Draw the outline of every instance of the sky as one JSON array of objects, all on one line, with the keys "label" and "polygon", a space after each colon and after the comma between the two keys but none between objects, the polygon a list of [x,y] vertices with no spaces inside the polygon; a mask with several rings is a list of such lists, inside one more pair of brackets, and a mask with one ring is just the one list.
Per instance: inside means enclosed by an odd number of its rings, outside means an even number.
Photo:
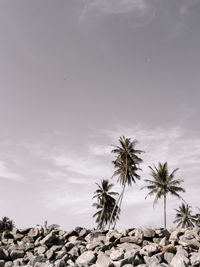
[{"label": "sky", "polygon": [[[95,213],[93,194],[102,179],[106,179],[115,184],[113,190],[120,192],[121,188],[117,181],[117,177],[111,178],[114,171],[112,145],[118,145],[118,138],[123,135],[138,141],[136,148],[146,151],[142,155],[141,180],[126,190],[121,213],[117,228],[149,227],[163,226],[163,203],[162,198],[153,209],[153,197],[145,198],[147,191],[141,189],[145,179],[151,179],[149,166],[168,161],[169,171],[179,167],[176,177],[184,180],[183,186],[186,191],[182,196],[196,213],[199,205],[200,135],[199,115],[200,111],[200,52],[200,0],[21,0],[0,0],[0,173],[0,217],[7,216],[12,219],[19,228],[43,225],[45,220],[50,224],[57,223],[66,231],[78,226],[92,228],[96,226],[95,219],[91,216]],[[167,200],[167,226],[172,227],[177,208],[182,202],[178,199],[168,195]]]}]

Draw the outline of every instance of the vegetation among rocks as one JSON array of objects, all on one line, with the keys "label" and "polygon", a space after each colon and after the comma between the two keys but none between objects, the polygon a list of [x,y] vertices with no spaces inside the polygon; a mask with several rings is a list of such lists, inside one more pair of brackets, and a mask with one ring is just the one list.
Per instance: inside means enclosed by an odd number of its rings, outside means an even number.
[{"label": "vegetation among rocks", "polygon": [[118,267],[122,266],[127,267],[135,266],[142,267],[171,267],[200,266],[200,227],[193,228],[177,229],[169,231],[163,228],[149,229],[136,229],[138,228],[123,230],[89,230],[84,228],[78,227],[73,230],[68,232],[61,230],[54,230],[48,231],[42,226],[37,228],[19,229],[13,228],[13,231],[6,230],[1,234],[0,249],[0,267],[20,266],[51,267],[65,267],[63,266],[85,267],[89,266],[96,267]]}]

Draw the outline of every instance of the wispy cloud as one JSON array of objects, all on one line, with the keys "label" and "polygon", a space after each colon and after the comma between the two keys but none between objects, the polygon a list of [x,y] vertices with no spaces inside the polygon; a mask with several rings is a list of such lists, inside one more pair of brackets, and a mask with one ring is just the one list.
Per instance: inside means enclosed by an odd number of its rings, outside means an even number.
[{"label": "wispy cloud", "polygon": [[3,179],[7,179],[19,182],[22,182],[23,180],[23,179],[19,174],[12,172],[14,171],[9,170],[9,168],[7,167],[5,162],[1,161],[0,162],[0,180],[1,178]]},{"label": "wispy cloud", "polygon": [[[54,164],[58,167],[63,168],[67,171],[85,176],[94,177],[98,177],[99,175],[108,176],[110,172],[109,168],[104,165],[103,164],[98,158],[92,157],[95,155],[89,154],[91,155],[81,156],[83,157],[76,155],[72,156],[72,155],[69,156],[64,154],[60,154],[62,155],[48,157],[54,162]],[[86,151],[87,155],[88,151]]]},{"label": "wispy cloud", "polygon": [[180,31],[188,28],[189,27],[187,22],[187,18],[193,14],[193,11],[192,13],[191,9],[195,4],[200,3],[200,1],[198,0],[185,0],[180,6],[178,10],[178,14],[177,15],[178,21],[173,31],[172,35],[174,35]]},{"label": "wispy cloud", "polygon": [[121,18],[124,16],[128,18],[132,22],[132,26],[134,27],[138,27],[142,25],[150,22],[154,17],[156,13],[156,8],[154,7],[156,6],[151,4],[155,2],[154,1],[150,2],[145,0],[84,0],[83,3],[83,7],[80,18],[81,21],[89,18],[98,19],[99,19],[112,16],[120,16]]}]

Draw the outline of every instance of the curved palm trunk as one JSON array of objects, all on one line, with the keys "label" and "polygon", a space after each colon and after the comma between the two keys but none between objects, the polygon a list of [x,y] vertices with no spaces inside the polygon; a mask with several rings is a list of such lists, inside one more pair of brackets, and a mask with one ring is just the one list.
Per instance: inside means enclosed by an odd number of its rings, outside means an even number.
[{"label": "curved palm trunk", "polygon": [[119,196],[119,197],[115,203],[115,204],[110,217],[110,223],[109,221],[108,231],[110,228],[112,223],[112,219],[114,215],[114,212],[118,204],[121,199],[122,195],[122,192]]},{"label": "curved palm trunk", "polygon": [[121,198],[117,211],[115,220],[113,228],[115,229],[116,224],[118,216],[121,206],[124,194],[125,188],[126,183],[125,185],[124,183],[123,188],[121,195]]},{"label": "curved palm trunk", "polygon": [[166,230],[166,195],[164,195],[164,227]]}]

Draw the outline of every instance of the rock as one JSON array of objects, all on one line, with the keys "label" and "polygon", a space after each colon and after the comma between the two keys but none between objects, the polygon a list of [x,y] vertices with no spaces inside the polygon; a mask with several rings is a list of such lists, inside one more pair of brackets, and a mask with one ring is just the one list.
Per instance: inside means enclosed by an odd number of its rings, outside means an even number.
[{"label": "rock", "polygon": [[0,247],[0,259],[3,260],[8,260],[9,256],[8,251],[5,249]]},{"label": "rock", "polygon": [[125,243],[118,244],[117,247],[122,248],[124,251],[135,250],[139,251],[141,248],[139,245],[132,243],[125,242]]},{"label": "rock", "polygon": [[172,253],[176,253],[176,248],[175,247],[171,245],[166,245],[168,246],[164,246],[162,249],[162,253],[168,252]]},{"label": "rock", "polygon": [[200,253],[192,253],[192,256],[190,257],[190,261],[193,267],[194,266],[198,265],[199,267],[200,264]]},{"label": "rock", "polygon": [[200,248],[200,244],[195,238],[191,239],[184,239],[186,238],[183,239],[178,241],[179,244],[183,246],[188,246],[195,249],[199,249]]},{"label": "rock", "polygon": [[85,265],[83,264],[87,265],[95,262],[96,258],[96,254],[95,256],[94,252],[90,251],[87,251],[81,255],[77,258],[76,263],[80,265]]},{"label": "rock", "polygon": [[169,244],[169,242],[166,236],[164,237],[163,237],[159,243],[160,246],[164,247]]},{"label": "rock", "polygon": [[51,232],[44,238],[40,241],[40,244],[43,245],[47,245],[47,246],[51,244],[52,242],[56,240],[57,237],[55,233],[53,231]]},{"label": "rock", "polygon": [[110,259],[113,261],[118,261],[122,259],[123,259],[124,255],[124,251],[121,249],[117,249],[119,250],[114,250],[110,255]]},{"label": "rock", "polygon": [[143,234],[144,238],[153,238],[155,235],[155,231],[151,229],[147,229],[147,228],[143,230]]},{"label": "rock", "polygon": [[23,258],[25,253],[24,252],[23,250],[19,250],[15,249],[16,250],[12,250],[10,254],[12,260],[14,260],[19,258]]},{"label": "rock", "polygon": [[9,261],[5,263],[4,267],[12,267],[13,266],[13,262],[11,261]]},{"label": "rock", "polygon": [[174,256],[174,254],[169,252],[165,252],[164,254],[164,258],[167,263],[170,264]]},{"label": "rock", "polygon": [[38,256],[33,256],[30,261],[30,264],[33,266],[35,266],[36,262],[37,264],[40,263],[45,263],[46,261],[45,257],[42,255]]},{"label": "rock", "polygon": [[160,255],[158,254],[151,257],[147,256],[144,256],[144,260],[147,265],[150,266],[148,265],[153,265],[157,264],[157,265],[161,263],[161,259],[162,260]]},{"label": "rock", "polygon": [[109,267],[110,259],[110,258],[103,253],[101,252],[99,252],[98,255],[96,263],[96,267]]},{"label": "rock", "polygon": [[86,247],[88,250],[93,250],[97,247],[103,246],[103,243],[100,241],[101,242],[97,241],[99,242],[95,242],[89,243],[87,244]]},{"label": "rock", "polygon": [[158,252],[160,251],[158,250],[160,250],[158,245],[153,243],[148,245],[147,245],[143,247],[140,251],[140,255],[152,256],[154,254]]},{"label": "rock", "polygon": [[124,237],[120,238],[120,243],[125,243],[123,242],[130,243],[134,243],[140,245],[141,245],[143,240],[139,238],[134,236],[129,236],[131,237]]},{"label": "rock", "polygon": [[103,231],[94,231],[96,232],[92,232],[88,234],[85,238],[85,239],[88,243],[97,242],[101,241],[106,242],[106,236],[101,232]]},{"label": "rock", "polygon": [[178,254],[175,255],[172,260],[170,264],[170,266],[175,267],[187,267],[189,262],[189,259],[183,255],[178,253]]},{"label": "rock", "polygon": [[90,232],[90,231],[84,228],[80,230],[82,231],[79,232],[79,237],[81,237],[85,238]]},{"label": "rock", "polygon": [[4,260],[0,260],[0,267],[4,267],[5,263],[5,261]]},{"label": "rock", "polygon": [[74,258],[78,258],[80,254],[79,253],[79,248],[77,247],[73,247],[69,252],[68,250],[68,254],[69,254]]},{"label": "rock", "polygon": [[38,246],[40,247],[36,247],[34,250],[34,254],[41,255],[39,254],[44,254],[45,253],[47,249],[46,246]]},{"label": "rock", "polygon": [[66,265],[65,266],[65,261],[61,259],[60,260],[56,260],[54,263],[54,266],[57,267],[65,267]]},{"label": "rock", "polygon": [[29,232],[28,231],[28,236],[31,237],[33,237],[35,240],[39,235],[39,229],[37,228],[31,228]]}]

